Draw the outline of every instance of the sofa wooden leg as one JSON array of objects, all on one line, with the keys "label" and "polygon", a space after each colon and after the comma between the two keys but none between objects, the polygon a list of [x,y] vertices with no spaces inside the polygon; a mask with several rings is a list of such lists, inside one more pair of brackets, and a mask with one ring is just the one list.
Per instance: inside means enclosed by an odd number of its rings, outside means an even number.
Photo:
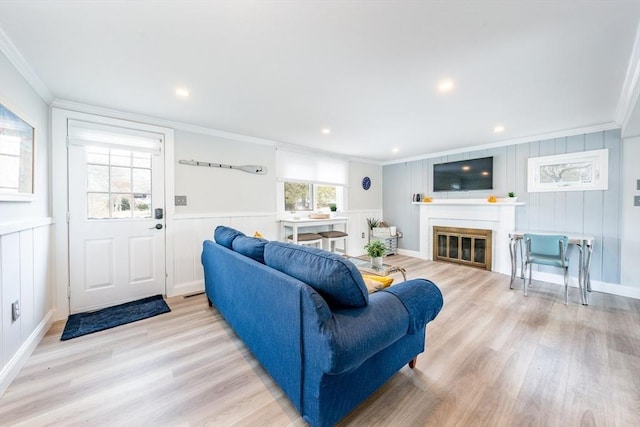
[{"label": "sofa wooden leg", "polygon": [[213,305],[210,299],[208,297],[207,299],[209,307],[212,307]]},{"label": "sofa wooden leg", "polygon": [[416,365],[417,361],[417,356],[410,361],[409,360],[408,366],[412,369],[414,369]]}]

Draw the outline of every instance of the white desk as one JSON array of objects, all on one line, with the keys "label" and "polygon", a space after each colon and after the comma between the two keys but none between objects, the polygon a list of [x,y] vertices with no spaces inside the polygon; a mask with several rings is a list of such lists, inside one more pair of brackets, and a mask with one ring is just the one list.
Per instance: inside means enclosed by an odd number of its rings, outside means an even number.
[{"label": "white desk", "polygon": [[511,275],[510,290],[516,275],[517,254],[516,245],[520,253],[521,265],[521,277],[524,281],[524,259],[522,245],[523,238],[525,233],[538,234],[546,234],[565,235],[568,239],[568,244],[576,246],[579,250],[578,281],[581,297],[581,301],[583,305],[588,305],[588,293],[591,292],[590,273],[591,257],[595,240],[595,236],[573,233],[553,232],[531,231],[514,231],[509,234],[510,241]]},{"label": "white desk", "polygon": [[[287,240],[286,228],[292,228],[292,242],[297,244],[298,240],[298,230],[302,228],[328,226],[330,230],[334,230],[334,226],[339,225],[343,225],[345,233],[348,233],[347,228],[348,217],[338,217],[326,219],[314,219],[308,218],[303,218],[295,219],[291,218],[287,219],[280,219],[281,237],[281,241],[286,242]],[[345,254],[347,249],[345,246]]]}]

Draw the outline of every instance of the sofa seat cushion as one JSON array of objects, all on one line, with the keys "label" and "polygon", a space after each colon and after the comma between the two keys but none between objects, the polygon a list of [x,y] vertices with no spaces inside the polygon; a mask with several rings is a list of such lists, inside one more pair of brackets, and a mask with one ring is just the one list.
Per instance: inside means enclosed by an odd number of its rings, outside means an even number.
[{"label": "sofa seat cushion", "polygon": [[232,244],[235,238],[239,236],[245,236],[245,234],[239,231],[229,227],[223,226],[217,226],[214,232],[214,236],[215,242],[229,249],[232,249]]},{"label": "sofa seat cushion", "polygon": [[365,307],[368,303],[368,292],[361,275],[354,264],[336,254],[315,248],[278,242],[268,242],[265,246],[264,254],[265,264],[273,268],[291,276],[309,285],[322,295],[330,306],[337,307]]},{"label": "sofa seat cushion", "polygon": [[257,261],[264,264],[264,248],[268,240],[253,237],[243,236],[237,236],[232,243],[232,250]]}]

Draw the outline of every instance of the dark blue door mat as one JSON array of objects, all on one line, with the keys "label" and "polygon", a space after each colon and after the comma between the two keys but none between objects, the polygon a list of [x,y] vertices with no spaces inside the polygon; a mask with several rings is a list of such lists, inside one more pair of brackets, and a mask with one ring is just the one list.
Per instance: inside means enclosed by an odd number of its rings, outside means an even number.
[{"label": "dark blue door mat", "polygon": [[171,311],[161,295],[157,295],[142,299],[106,308],[92,312],[79,313],[70,315],[60,340],[66,340],[108,329],[125,324],[151,317]]}]

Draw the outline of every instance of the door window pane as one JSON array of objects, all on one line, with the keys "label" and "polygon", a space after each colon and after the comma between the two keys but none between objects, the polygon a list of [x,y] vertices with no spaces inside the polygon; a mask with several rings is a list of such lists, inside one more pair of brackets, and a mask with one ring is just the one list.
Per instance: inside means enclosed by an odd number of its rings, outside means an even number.
[{"label": "door window pane", "polygon": [[141,153],[133,152],[132,155],[133,160],[132,161],[132,166],[134,167],[151,169],[151,154],[145,153]]},{"label": "door window pane", "polygon": [[105,193],[88,193],[87,196],[88,211],[87,214],[89,219],[106,219],[110,218],[109,201],[109,195]]},{"label": "door window pane", "polygon": [[111,191],[116,192],[131,192],[131,168],[115,167],[111,167]]},{"label": "door window pane", "polygon": [[133,187],[132,191],[135,193],[151,193],[151,169],[137,169],[133,168]]},{"label": "door window pane", "polygon": [[126,166],[131,167],[131,152],[124,150],[117,150],[113,149],[111,152],[111,164],[119,166]]},{"label": "door window pane", "polygon": [[109,149],[100,147],[87,147],[87,162],[90,164],[94,164],[109,165]]},{"label": "door window pane", "polygon": [[108,166],[97,165],[93,165],[89,164],[87,167],[87,191],[92,192],[109,192],[109,170]]},{"label": "door window pane", "polygon": [[134,194],[133,198],[134,202],[134,207],[133,216],[137,218],[151,218],[151,194]]},{"label": "door window pane", "polygon": [[118,149],[113,149],[98,147],[87,147],[87,215],[89,219],[151,218],[152,205],[151,201],[152,185],[151,154]]},{"label": "door window pane", "polygon": [[111,216],[113,218],[132,218],[132,198],[130,194],[111,194],[111,209],[112,207]]}]

